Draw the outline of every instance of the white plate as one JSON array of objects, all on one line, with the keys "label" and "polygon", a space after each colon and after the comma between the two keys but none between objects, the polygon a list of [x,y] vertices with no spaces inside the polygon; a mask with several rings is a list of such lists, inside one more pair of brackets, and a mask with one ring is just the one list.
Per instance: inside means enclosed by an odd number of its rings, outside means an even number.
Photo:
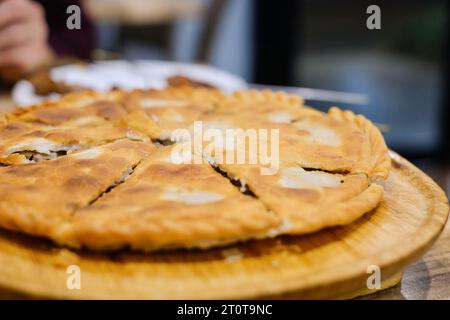
[{"label": "white plate", "polygon": [[[176,75],[182,75],[198,81],[210,84],[226,92],[232,92],[237,90],[246,88],[247,84],[244,80],[228,72],[215,68],[203,65],[160,61],[138,60],[133,62],[121,60],[113,61],[100,61],[85,66],[81,65],[69,65],[53,68],[50,72],[51,78],[56,81],[61,81],[71,85],[77,85],[100,91],[108,91],[114,88],[127,89],[150,88],[163,88],[167,85],[166,78]],[[48,96],[39,96],[35,93],[33,85],[29,82],[25,80],[21,80],[14,87],[12,91],[12,96],[15,103],[20,106],[24,106],[40,102],[40,101],[57,99],[59,94],[52,94]]]}]

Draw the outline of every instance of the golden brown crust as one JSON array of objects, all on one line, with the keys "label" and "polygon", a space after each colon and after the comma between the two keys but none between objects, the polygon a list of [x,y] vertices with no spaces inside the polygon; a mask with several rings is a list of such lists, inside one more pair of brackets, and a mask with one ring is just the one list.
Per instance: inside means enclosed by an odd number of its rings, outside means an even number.
[{"label": "golden brown crust", "polygon": [[328,115],[303,105],[303,100],[283,93],[249,91],[251,92],[239,92],[223,100],[214,112],[207,114],[201,118],[204,122],[214,125],[219,124],[230,127],[237,127],[247,129],[278,129],[280,133],[280,161],[287,163],[296,163],[303,167],[332,171],[341,171],[367,174],[373,181],[386,179],[390,166],[390,160],[387,154],[388,149],[380,132],[373,124],[362,116],[358,116],[350,111],[345,111],[335,108],[331,108]]},{"label": "golden brown crust", "polygon": [[[172,87],[162,90],[136,90],[129,93],[125,93],[121,101],[126,110],[130,112],[137,111],[145,112],[149,118],[153,123],[152,127],[157,126],[158,130],[152,130],[151,134],[152,139],[167,140],[171,139],[171,132],[174,130],[188,127],[203,114],[207,113],[215,109],[216,105],[224,99],[224,94],[217,90],[206,88],[195,88],[188,86],[182,87]],[[134,118],[133,123],[137,122]]]},{"label": "golden brown crust", "polygon": [[390,160],[388,149],[381,133],[378,128],[376,128],[374,124],[361,115],[356,115],[350,111],[344,111],[336,107],[331,107],[328,113],[330,117],[345,121],[355,123],[367,135],[370,148],[370,164],[371,166],[369,176],[373,181],[379,180],[381,181],[387,179],[391,165],[391,158]]},{"label": "golden brown crust", "polygon": [[[390,165],[390,161],[385,143],[378,129],[362,116],[356,116],[351,112],[332,108],[328,115],[305,107],[299,108],[297,100],[287,98],[282,94],[252,92],[235,94],[218,107],[214,113],[207,114],[203,120],[214,125],[228,127],[278,129],[280,137],[280,172],[274,176],[261,176],[261,166],[218,164],[220,168],[233,178],[247,184],[248,188],[269,208],[286,221],[280,233],[299,234],[313,232],[325,227],[349,223],[377,206],[383,194],[383,188],[371,182],[386,180]],[[298,188],[285,188],[279,185],[282,171],[294,169],[296,165],[300,171],[303,167],[334,178],[342,175],[343,185],[331,187],[309,186],[305,184]],[[271,119],[274,109],[290,116]],[[220,154],[207,154],[212,159],[225,159],[228,152]]]},{"label": "golden brown crust", "polygon": [[[43,126],[27,125],[20,128],[16,125],[22,123],[10,123],[3,128],[10,128],[15,127],[20,130],[9,130],[9,134],[0,142],[0,163],[7,164],[16,164],[36,162],[39,157],[50,158],[54,158],[62,153],[65,154],[77,150],[105,144],[116,140],[125,139],[144,141],[148,140],[148,138],[136,131],[126,128],[117,127],[107,122],[92,121],[81,124],[68,122],[60,126]],[[31,159],[29,157],[38,156]]]},{"label": "golden brown crust", "polygon": [[138,166],[133,174],[125,183],[120,185],[90,206],[76,211],[71,219],[58,228],[56,240],[61,243],[77,247],[82,245],[97,249],[108,249],[126,246],[146,250],[182,247],[186,248],[205,247],[233,242],[258,236],[278,226],[280,218],[268,212],[260,202],[253,198],[242,194],[207,164],[174,164],[171,160],[172,147],[165,147],[153,153]]},{"label": "golden brown crust", "polygon": [[260,91],[254,90],[249,90],[245,91],[238,91],[232,95],[229,99],[230,101],[234,101],[238,104],[247,103],[251,105],[257,102],[268,102],[277,104],[283,106],[293,106],[298,107],[303,105],[304,101],[302,97],[288,94],[284,92],[280,91],[277,92],[269,90],[264,90]]},{"label": "golden brown crust", "polygon": [[13,113],[7,115],[10,121],[16,120],[18,121],[35,122],[50,125],[57,125],[83,117],[92,116],[108,120],[115,121],[127,113],[117,101],[120,97],[122,93],[115,91],[106,94],[87,91],[82,92],[72,93],[63,96],[59,101],[49,101],[23,108],[16,109]]},{"label": "golden brown crust", "polygon": [[12,117],[20,116],[37,110],[55,107],[65,106],[78,107],[82,107],[92,102],[103,99],[108,99],[112,94],[105,94],[93,91],[87,91],[75,92],[69,93],[62,96],[59,100],[55,101],[46,101],[36,104],[24,107],[18,108],[14,111],[8,115]]},{"label": "golden brown crust", "polygon": [[157,139],[161,137],[161,129],[144,111],[140,110],[135,110],[130,112],[119,121],[118,122],[118,126],[125,128],[129,128],[136,131],[146,135],[147,136],[154,139]]},{"label": "golden brown crust", "polygon": [[[113,249],[125,246],[146,250],[180,247],[210,247],[257,237],[266,237],[278,234],[299,234],[313,232],[329,226],[347,224],[376,207],[382,198],[383,188],[374,182],[386,179],[390,168],[390,159],[382,135],[370,121],[351,112],[333,108],[326,114],[304,106],[301,98],[278,92],[262,91],[246,91],[227,96],[214,89],[186,87],[158,90],[113,91],[109,93],[83,92],[72,93],[55,102],[47,102],[8,114],[0,124],[0,167],[0,188],[0,226],[50,238],[60,243],[76,247],[87,246],[94,249]],[[172,130],[190,127],[196,119],[214,127],[279,130],[280,163],[278,172],[273,175],[261,175],[261,165],[217,165],[227,174],[240,182],[254,193],[254,197],[241,193],[207,164],[174,164],[167,161],[170,148],[162,147],[156,152],[149,138],[156,140],[170,139]],[[118,186],[113,186],[133,167],[139,164],[136,171]],[[221,154],[204,154],[211,161]]]},{"label": "golden brown crust", "polygon": [[105,145],[100,147],[78,152],[57,159],[34,164],[22,165],[0,168],[0,225],[5,228],[22,231],[30,234],[53,238],[54,233],[62,222],[70,218],[74,211],[87,205],[111,186],[122,179],[123,175],[152,151],[155,147],[139,142],[132,142],[124,140]]},{"label": "golden brown crust", "polygon": [[277,214],[283,221],[278,231],[282,234],[300,234],[313,232],[326,227],[347,224],[355,220],[364,214],[376,208],[383,195],[383,187],[370,183],[366,175],[362,174],[343,174],[323,172],[319,170],[307,171],[298,166],[281,166],[275,175],[261,175],[261,165],[232,165],[222,164],[218,166],[232,179],[240,181],[264,203],[267,208]]}]

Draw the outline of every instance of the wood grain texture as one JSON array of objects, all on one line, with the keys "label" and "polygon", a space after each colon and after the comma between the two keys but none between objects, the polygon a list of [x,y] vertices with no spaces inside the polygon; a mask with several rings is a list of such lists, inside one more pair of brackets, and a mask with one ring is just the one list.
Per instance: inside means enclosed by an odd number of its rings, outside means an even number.
[{"label": "wood grain texture", "polygon": [[386,290],[362,297],[360,299],[380,300],[381,299],[404,300],[414,300],[418,299],[435,300],[450,300],[450,224],[448,223],[440,237],[432,247],[426,254],[408,268],[404,273],[401,283]]},{"label": "wood grain texture", "polygon": [[[362,299],[434,299],[443,299],[450,300],[450,223],[447,223],[443,231],[438,239],[432,247],[417,261],[408,267],[404,273],[402,282],[398,285],[382,292],[378,292],[361,298]],[[423,162],[419,163],[433,179],[446,191],[447,197],[450,197],[450,166],[441,164]]]},{"label": "wood grain texture", "polygon": [[[312,235],[295,237],[289,236],[203,251],[181,251],[147,254],[125,251],[109,254],[78,252],[56,247],[48,241],[36,239],[0,230],[0,282],[3,298],[22,297],[75,298],[117,298],[158,299],[171,298],[332,298],[349,296],[365,288],[368,275],[366,271],[369,265],[380,265],[382,278],[387,281],[394,278],[409,264],[420,257],[438,236],[445,224],[448,214],[448,202],[444,193],[431,179],[398,155],[393,154],[394,168],[385,185],[386,190],[385,199],[377,209],[349,226],[329,229]],[[67,290],[67,266],[76,264],[81,268],[81,290]]]}]

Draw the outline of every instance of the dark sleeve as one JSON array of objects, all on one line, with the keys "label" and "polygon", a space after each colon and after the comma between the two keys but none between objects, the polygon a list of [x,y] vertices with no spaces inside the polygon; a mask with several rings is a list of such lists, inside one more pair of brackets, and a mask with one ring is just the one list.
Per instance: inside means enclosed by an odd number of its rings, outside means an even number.
[{"label": "dark sleeve", "polygon": [[[95,46],[95,30],[92,21],[90,20],[83,7],[80,0],[35,0],[44,7],[46,14],[46,18],[49,28],[49,41],[50,45],[58,56],[63,57],[72,57],[82,59],[90,59]],[[66,11],[69,5],[78,5],[81,9],[81,30],[69,30],[66,25],[66,21],[69,16]]]}]

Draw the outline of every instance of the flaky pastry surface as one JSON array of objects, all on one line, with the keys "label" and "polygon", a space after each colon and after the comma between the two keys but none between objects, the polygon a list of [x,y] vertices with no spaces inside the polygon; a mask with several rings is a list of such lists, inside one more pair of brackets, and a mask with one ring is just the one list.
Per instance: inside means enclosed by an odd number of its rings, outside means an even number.
[{"label": "flaky pastry surface", "polygon": [[[94,249],[109,250],[125,247],[143,250],[179,248],[204,248],[257,238],[271,237],[283,234],[305,234],[331,226],[348,224],[376,207],[383,196],[382,182],[389,175],[390,159],[382,134],[370,121],[359,115],[333,107],[326,114],[305,106],[302,98],[269,91],[243,91],[228,96],[214,89],[179,87],[160,90],[113,91],[109,93],[79,92],[70,94],[55,102],[47,102],[7,114],[0,123],[0,227],[48,238],[60,244],[78,248],[85,246]],[[208,151],[192,149],[190,154],[202,157],[203,163],[175,163],[172,152],[181,141],[171,141],[173,131],[182,128],[193,130],[194,121],[201,121],[205,128],[279,130],[279,164],[275,174],[261,175],[262,163],[235,164],[218,161],[236,150]],[[249,145],[237,145],[248,156]]]}]

